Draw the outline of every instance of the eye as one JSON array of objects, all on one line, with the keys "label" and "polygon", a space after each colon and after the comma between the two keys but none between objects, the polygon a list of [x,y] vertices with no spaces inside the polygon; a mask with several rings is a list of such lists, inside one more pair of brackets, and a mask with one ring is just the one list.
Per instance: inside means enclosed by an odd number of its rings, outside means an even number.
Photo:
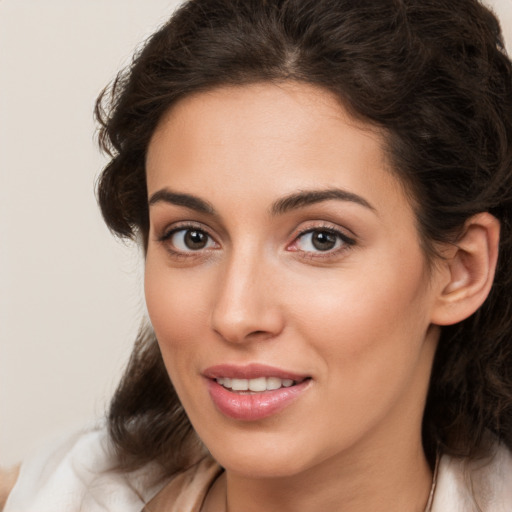
[{"label": "eye", "polygon": [[173,249],[179,252],[185,252],[198,251],[216,247],[216,244],[212,238],[203,230],[196,228],[180,228],[172,231],[164,237],[165,241],[172,246]]},{"label": "eye", "polygon": [[336,230],[323,228],[309,230],[299,235],[294,245],[294,248],[299,251],[308,252],[333,252],[348,245],[353,245],[354,241]]}]

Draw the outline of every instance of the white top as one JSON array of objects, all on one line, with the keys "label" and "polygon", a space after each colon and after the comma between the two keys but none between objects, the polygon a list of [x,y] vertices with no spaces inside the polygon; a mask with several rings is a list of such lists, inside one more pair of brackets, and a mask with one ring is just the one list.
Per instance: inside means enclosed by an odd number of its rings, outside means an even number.
[{"label": "white top", "polygon": [[[115,461],[106,431],[102,428],[76,435],[58,447],[53,446],[23,465],[17,482],[7,502],[3,512],[142,512],[145,505],[155,498],[154,504],[161,498],[171,499],[174,505],[168,512],[199,512],[203,500],[210,486],[221,472],[221,468],[209,458],[189,470],[157,486],[153,484],[157,471],[156,466],[149,465],[135,472],[121,473],[114,471]],[[512,454],[503,445],[497,445],[494,455],[490,459],[468,462],[446,456],[441,457],[431,512],[512,512]],[[477,501],[480,510],[472,499],[473,494]]]},{"label": "white top", "polygon": [[49,446],[35,457],[22,464],[17,482],[8,498],[3,512],[140,512],[144,506],[160,489],[152,487],[156,468],[146,467],[134,473],[121,473],[114,470],[115,462],[106,429],[102,428],[79,433],[59,445]]}]

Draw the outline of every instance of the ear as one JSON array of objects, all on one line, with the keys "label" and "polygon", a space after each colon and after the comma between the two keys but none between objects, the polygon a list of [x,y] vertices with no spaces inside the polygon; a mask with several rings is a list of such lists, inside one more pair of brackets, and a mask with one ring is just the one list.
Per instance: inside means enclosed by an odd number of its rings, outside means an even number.
[{"label": "ear", "polygon": [[483,303],[489,294],[494,278],[497,261],[500,229],[499,221],[492,215],[485,212],[473,216],[466,222],[461,236],[454,245],[447,246],[443,252],[444,259],[439,262],[439,292],[433,310],[431,320],[433,324],[442,325],[449,325],[457,323],[471,316]]}]

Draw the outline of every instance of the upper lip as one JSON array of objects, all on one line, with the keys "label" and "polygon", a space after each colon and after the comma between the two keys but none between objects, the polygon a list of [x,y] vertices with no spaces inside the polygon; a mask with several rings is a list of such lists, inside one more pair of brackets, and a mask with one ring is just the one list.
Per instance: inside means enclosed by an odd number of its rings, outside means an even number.
[{"label": "upper lip", "polygon": [[309,376],[267,365],[255,363],[244,365],[222,364],[209,367],[203,371],[203,375],[208,378],[212,379],[221,378],[253,379],[263,377],[274,377],[282,379],[290,379],[296,381],[301,381],[309,377]]}]

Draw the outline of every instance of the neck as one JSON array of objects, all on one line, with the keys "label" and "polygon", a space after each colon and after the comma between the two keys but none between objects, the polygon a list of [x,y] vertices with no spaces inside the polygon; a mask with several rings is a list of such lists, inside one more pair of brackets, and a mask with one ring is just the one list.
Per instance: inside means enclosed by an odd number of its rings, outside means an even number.
[{"label": "neck", "polygon": [[304,473],[290,477],[262,479],[253,479],[227,473],[219,483],[219,492],[227,498],[227,512],[261,512],[271,510],[283,512],[364,512],[370,510],[374,512],[424,512],[430,491],[432,480],[432,472],[420,446],[410,454],[406,463],[397,447],[393,447],[384,464],[379,464],[375,456],[366,460],[350,461],[348,456],[344,461],[328,460]]}]

